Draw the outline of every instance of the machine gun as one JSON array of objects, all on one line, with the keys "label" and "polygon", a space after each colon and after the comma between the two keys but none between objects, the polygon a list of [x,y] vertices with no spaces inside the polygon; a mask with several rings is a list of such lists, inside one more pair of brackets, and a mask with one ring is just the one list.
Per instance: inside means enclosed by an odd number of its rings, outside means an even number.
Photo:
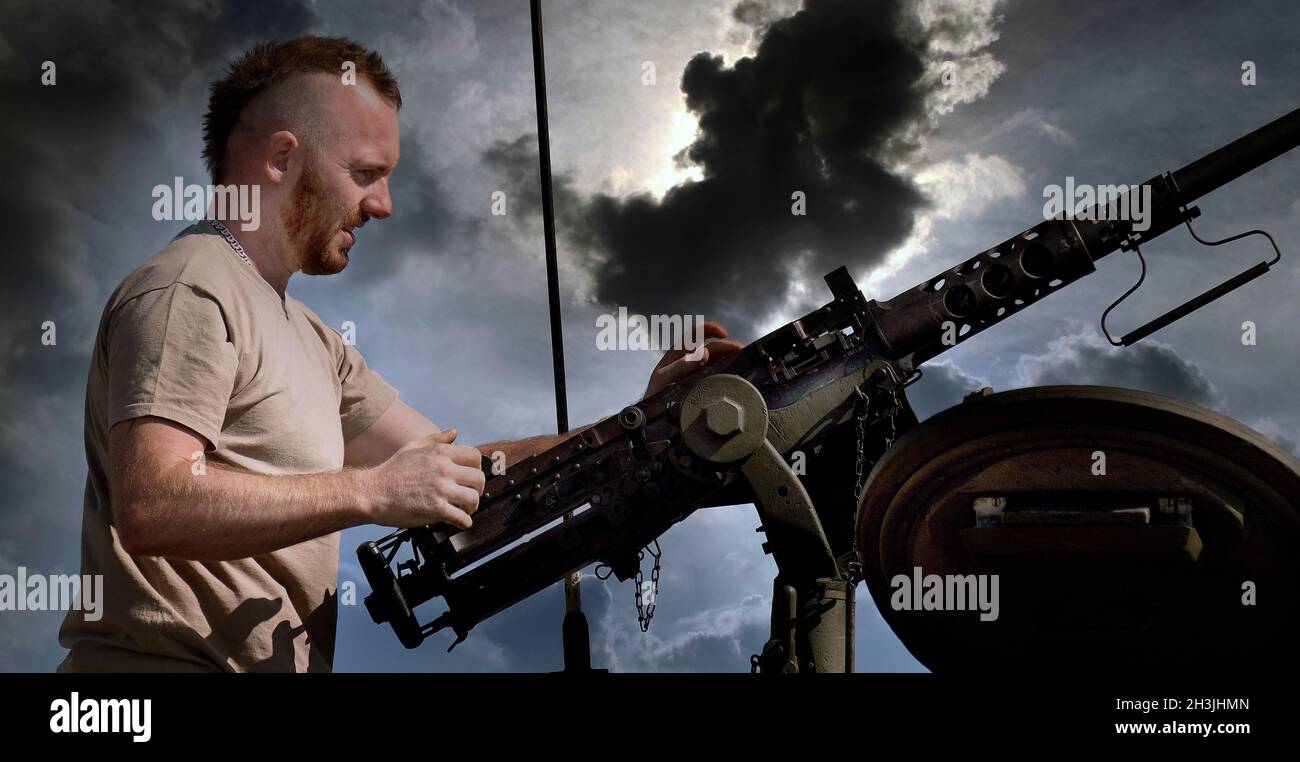
[{"label": "machine gun", "polygon": [[[606,564],[621,581],[637,575],[641,550],[698,508],[754,502],[779,572],[774,588],[771,641],[753,665],[767,671],[843,671],[852,669],[853,588],[858,580],[852,523],[864,472],[915,419],[904,393],[925,362],[1091,273],[1096,261],[1118,250],[1133,250],[1183,223],[1200,243],[1218,245],[1256,232],[1205,242],[1191,228],[1196,200],[1300,144],[1300,108],[1172,173],[1144,182],[1152,197],[1144,229],[1125,219],[1106,219],[1102,201],[1087,214],[1050,218],[884,302],[866,300],[843,266],[825,277],[833,298],[823,306],[751,343],[720,368],[708,368],[593,425],[561,444],[490,476],[471,530],[456,531],[442,525],[404,529],[358,547],[359,561],[373,592],[364,600],[375,623],[390,623],[402,644],[413,649],[431,634],[451,627],[459,644],[476,624],[594,561]],[[814,458],[854,440],[854,490],[817,506],[789,462],[800,453]],[[1277,254],[1118,339],[1104,333],[1117,346],[1134,343],[1267,272],[1281,257]],[[421,625],[412,609],[437,596],[449,607],[433,621]]]}]

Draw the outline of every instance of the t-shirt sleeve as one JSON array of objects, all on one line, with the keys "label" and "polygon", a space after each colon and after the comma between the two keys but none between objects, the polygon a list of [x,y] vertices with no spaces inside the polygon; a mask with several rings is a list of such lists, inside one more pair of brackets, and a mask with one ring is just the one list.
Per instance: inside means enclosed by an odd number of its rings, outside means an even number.
[{"label": "t-shirt sleeve", "polygon": [[335,355],[339,358],[338,373],[342,389],[340,405],[340,415],[344,441],[348,441],[366,430],[385,412],[398,396],[398,391],[381,377],[379,373],[369,367],[359,350],[343,341],[342,337],[331,329],[335,345]]},{"label": "t-shirt sleeve", "polygon": [[178,283],[136,296],[117,307],[109,317],[107,348],[109,387],[109,427],[121,421],[144,416],[165,418],[189,428],[207,440],[209,451],[217,448],[238,367],[238,354],[229,336],[221,307],[213,298],[185,284]]}]

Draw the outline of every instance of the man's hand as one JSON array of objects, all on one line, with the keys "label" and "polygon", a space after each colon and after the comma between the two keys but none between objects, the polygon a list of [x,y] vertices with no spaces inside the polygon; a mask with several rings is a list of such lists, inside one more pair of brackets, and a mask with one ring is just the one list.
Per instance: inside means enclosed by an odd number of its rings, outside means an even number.
[{"label": "man's hand", "polygon": [[466,530],[472,525],[471,515],[475,512],[485,485],[485,476],[481,468],[481,452],[472,446],[453,444],[458,432],[453,428],[410,442],[372,472],[376,490],[371,519],[374,523],[399,527],[415,527],[442,522]]},{"label": "man's hand", "polygon": [[[651,374],[644,396],[649,397],[671,384],[687,377],[705,367],[712,366],[722,363],[734,356],[744,346],[734,341],[716,341],[711,343],[701,345],[691,352],[684,350],[670,350],[666,352]],[[705,322],[704,327],[704,339],[722,339],[729,335],[725,328],[715,322]]]}]

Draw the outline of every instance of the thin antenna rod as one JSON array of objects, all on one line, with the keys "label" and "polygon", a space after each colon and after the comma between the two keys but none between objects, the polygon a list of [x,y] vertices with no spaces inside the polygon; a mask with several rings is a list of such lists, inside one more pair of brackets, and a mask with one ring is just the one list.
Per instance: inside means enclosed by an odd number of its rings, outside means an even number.
[{"label": "thin antenna rod", "polygon": [[558,280],[558,269],[553,199],[544,57],[540,0],[530,0],[532,25],[532,44],[535,80],[540,170],[552,352],[558,434],[563,434],[569,431],[562,328]]},{"label": "thin antenna rod", "polygon": [[[553,201],[542,23],[540,0],[530,0],[540,169],[549,307],[557,424],[558,434],[569,432],[561,314],[558,281],[558,268]],[[585,616],[582,612],[578,571],[573,571],[565,577],[566,612],[562,629],[565,671],[591,672],[589,630]],[[572,518],[571,512],[564,515],[566,521]]]}]

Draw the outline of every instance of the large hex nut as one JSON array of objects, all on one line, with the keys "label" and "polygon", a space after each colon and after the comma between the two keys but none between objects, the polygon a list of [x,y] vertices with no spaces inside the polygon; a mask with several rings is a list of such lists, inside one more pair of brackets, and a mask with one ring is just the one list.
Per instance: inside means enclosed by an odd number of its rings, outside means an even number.
[{"label": "large hex nut", "polygon": [[743,429],[744,411],[736,402],[726,396],[708,406],[705,410],[706,425],[711,432],[719,436],[726,437],[739,433]]},{"label": "large hex nut", "polygon": [[693,455],[713,464],[729,464],[738,462],[752,455],[765,441],[769,424],[766,403],[757,389],[745,379],[731,374],[719,373],[702,379],[691,388],[681,402],[679,421],[683,442]]}]

